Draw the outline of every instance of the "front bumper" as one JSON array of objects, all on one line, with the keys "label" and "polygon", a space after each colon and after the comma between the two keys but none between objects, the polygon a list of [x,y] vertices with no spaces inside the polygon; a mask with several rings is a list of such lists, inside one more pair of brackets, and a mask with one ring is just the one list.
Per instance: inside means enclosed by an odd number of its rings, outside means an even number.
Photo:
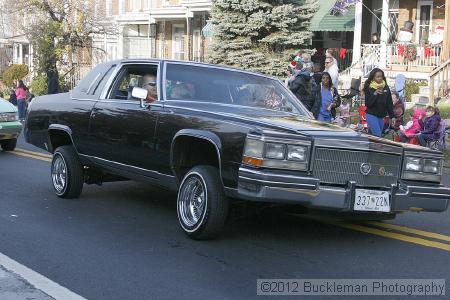
[{"label": "front bumper", "polygon": [[16,121],[12,122],[0,122],[0,140],[13,139],[18,137],[22,129],[22,125],[19,121]]},{"label": "front bumper", "polygon": [[[356,185],[354,182],[348,182],[347,186],[343,187],[328,186],[320,185],[320,180],[316,178],[294,175],[287,173],[276,173],[272,171],[257,170],[241,167],[239,171],[238,198],[253,201],[299,204],[309,208],[328,210],[343,212],[351,212],[360,213],[362,212],[353,210]],[[448,208],[450,197],[450,189],[440,185],[427,186],[402,184],[398,187],[393,185],[389,190],[391,201],[391,212],[398,212],[407,210],[440,212],[444,211]]]}]

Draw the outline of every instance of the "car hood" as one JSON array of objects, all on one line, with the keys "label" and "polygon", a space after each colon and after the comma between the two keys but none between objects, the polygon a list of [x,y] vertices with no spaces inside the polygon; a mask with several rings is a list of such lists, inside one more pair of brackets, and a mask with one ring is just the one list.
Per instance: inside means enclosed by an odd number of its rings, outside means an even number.
[{"label": "car hood", "polygon": [[12,104],[8,101],[2,98],[0,98],[0,113],[11,112],[17,112],[17,108]]},{"label": "car hood", "polygon": [[316,121],[307,116],[301,116],[290,113],[258,108],[210,103],[188,102],[171,101],[165,106],[174,106],[200,112],[205,114],[209,114],[216,119],[232,119],[233,121],[242,122],[255,127],[255,129],[262,129],[277,130],[292,133],[299,133],[307,135],[328,135],[330,134],[344,136],[355,136],[359,135],[355,131],[335,125]]},{"label": "car hood", "polygon": [[405,144],[354,131],[354,130],[327,123],[320,122],[312,119],[308,116],[300,116],[285,112],[249,107],[222,104],[180,101],[168,101],[164,104],[170,109],[177,108],[191,110],[197,113],[208,115],[217,120],[221,119],[238,123],[244,123],[257,131],[272,131],[296,134],[313,138],[315,141],[316,145],[334,146],[340,148],[354,148],[354,147],[384,151],[400,154],[405,150],[415,152],[429,152],[438,154],[439,152],[420,146]]}]

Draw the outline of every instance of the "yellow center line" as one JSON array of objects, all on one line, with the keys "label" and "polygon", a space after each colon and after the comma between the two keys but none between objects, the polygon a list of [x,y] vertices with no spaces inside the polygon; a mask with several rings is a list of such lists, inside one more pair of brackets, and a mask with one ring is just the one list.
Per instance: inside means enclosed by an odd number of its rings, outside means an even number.
[{"label": "yellow center line", "polygon": [[357,231],[363,232],[380,236],[393,239],[400,240],[406,242],[417,244],[424,246],[436,248],[447,251],[450,251],[450,245],[444,243],[433,241],[428,240],[421,238],[413,237],[406,235],[391,232],[365,226],[353,224],[337,223],[333,223],[340,227]]},{"label": "yellow center line", "polygon": [[49,158],[42,157],[29,154],[19,152],[15,151],[11,152],[9,152],[9,153],[20,156],[31,158],[44,161],[50,162],[53,161]]},{"label": "yellow center line", "polygon": [[[301,215],[296,215],[296,216],[327,224],[332,225],[351,230],[361,232],[367,233],[380,236],[387,238],[394,239],[406,242],[420,245],[428,247],[436,248],[447,251],[450,251],[450,245],[448,244],[403,234],[384,230],[366,226],[356,224],[339,222],[328,218],[315,216]],[[402,226],[398,226],[405,228],[404,232],[413,233],[417,234],[417,232],[425,232],[418,230]],[[448,237],[444,235],[434,234],[426,232],[428,234],[433,235],[433,239],[437,236],[445,237],[446,241]],[[380,222],[367,222],[368,224],[375,223],[374,225],[385,224]],[[394,225],[395,227],[399,225]]]},{"label": "yellow center line", "polygon": [[26,150],[27,149],[16,148],[15,151],[23,152],[26,153],[30,154],[44,157],[48,158],[52,158],[52,155],[44,153],[42,153],[34,151]]},{"label": "yellow center line", "polygon": [[417,235],[431,238],[445,241],[450,242],[450,236],[445,235],[437,233],[429,232],[412,228],[407,227],[388,223],[376,222],[371,222],[373,221],[369,222],[366,222],[366,223],[377,227],[381,227],[394,230]]}]

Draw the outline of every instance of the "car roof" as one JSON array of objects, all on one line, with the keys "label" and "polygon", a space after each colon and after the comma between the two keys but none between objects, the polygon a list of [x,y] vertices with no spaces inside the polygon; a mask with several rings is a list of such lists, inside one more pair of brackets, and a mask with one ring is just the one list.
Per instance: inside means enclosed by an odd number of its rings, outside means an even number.
[{"label": "car roof", "polygon": [[240,72],[255,75],[264,77],[272,79],[278,80],[278,78],[263,74],[234,67],[224,65],[204,63],[205,62],[200,62],[181,60],[157,59],[159,58],[129,58],[127,59],[122,59],[110,61],[109,60],[108,64],[115,64],[132,63],[153,62],[157,62],[172,63],[189,65],[205,67],[216,68],[227,70]]}]

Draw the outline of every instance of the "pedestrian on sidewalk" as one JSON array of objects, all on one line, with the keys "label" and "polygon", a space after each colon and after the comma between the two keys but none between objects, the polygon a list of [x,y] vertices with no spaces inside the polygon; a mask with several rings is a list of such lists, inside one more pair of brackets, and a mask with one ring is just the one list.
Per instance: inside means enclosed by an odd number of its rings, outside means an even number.
[{"label": "pedestrian on sidewalk", "polygon": [[17,106],[17,98],[15,92],[14,88],[13,90],[12,88],[10,92],[10,97],[9,99],[10,103],[11,103],[16,106]]},{"label": "pedestrian on sidewalk", "polygon": [[387,115],[391,118],[392,122],[395,122],[395,116],[393,110],[393,104],[390,89],[387,84],[384,73],[380,68],[375,68],[370,72],[369,76],[364,85],[365,105],[367,107],[366,114],[366,118],[368,123],[368,127],[371,134],[376,136],[381,137],[384,124],[384,119]]},{"label": "pedestrian on sidewalk", "polygon": [[391,96],[393,101],[393,110],[395,117],[395,122],[391,122],[391,127],[394,131],[398,131],[403,123],[403,116],[405,111],[404,106],[404,105],[400,99],[399,93],[395,91],[393,91]]},{"label": "pedestrian on sidewalk", "polygon": [[23,121],[24,120],[26,116],[26,112],[27,100],[26,101],[27,96],[27,92],[28,88],[25,85],[22,80],[19,80],[18,85],[18,86],[15,91],[15,96],[16,94],[18,108],[19,116],[19,120]]},{"label": "pedestrian on sidewalk", "polygon": [[288,87],[294,94],[302,103],[306,108],[308,110],[312,112],[318,110],[320,106],[319,99],[320,101],[320,89],[311,75],[311,69],[304,68],[302,63],[298,61],[296,70],[301,70],[293,75],[293,79],[289,80]]},{"label": "pedestrian on sidewalk", "polygon": [[315,63],[313,66],[313,75],[312,75],[317,85],[320,85],[322,80],[322,67],[320,63]]},{"label": "pedestrian on sidewalk", "polygon": [[322,77],[322,81],[320,85],[321,89],[320,90],[320,98],[319,102],[320,104],[315,107],[317,107],[316,111],[312,111],[313,115],[315,116],[317,120],[324,122],[331,122],[332,118],[336,118],[336,108],[340,106],[341,100],[337,90],[334,86],[331,77],[329,73],[323,71]]}]

